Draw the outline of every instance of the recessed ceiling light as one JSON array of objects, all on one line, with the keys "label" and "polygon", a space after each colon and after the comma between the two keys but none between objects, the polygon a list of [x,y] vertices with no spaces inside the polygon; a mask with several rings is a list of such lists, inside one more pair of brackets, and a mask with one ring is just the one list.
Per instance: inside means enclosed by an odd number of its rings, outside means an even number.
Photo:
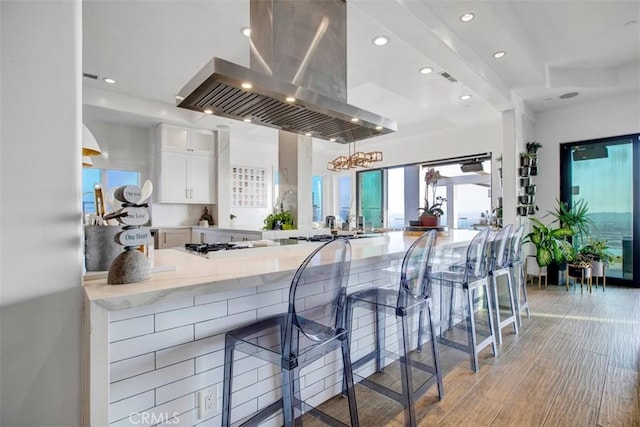
[{"label": "recessed ceiling light", "polygon": [[175,95],[175,99],[179,101],[185,100],[183,99],[185,98],[179,95]]},{"label": "recessed ceiling light", "polygon": [[203,113],[208,114],[213,114],[213,111],[211,109],[207,109],[203,111],[205,112]]},{"label": "recessed ceiling light", "polygon": [[429,74],[433,72],[433,68],[429,67],[423,67],[419,69],[419,72],[422,74]]},{"label": "recessed ceiling light", "polygon": [[241,87],[245,89],[250,89],[252,88],[252,84],[247,82],[245,82],[241,84]]},{"label": "recessed ceiling light", "polygon": [[106,77],[102,80],[106,83],[111,84],[115,84],[116,82],[115,80],[111,78]]},{"label": "recessed ceiling light", "polygon": [[570,93],[566,93],[559,96],[560,99],[567,99],[575,97],[579,95],[579,93],[577,92],[568,92]]},{"label": "recessed ceiling light", "polygon": [[309,136],[308,137],[312,135],[312,133],[311,132],[307,132],[306,131],[305,136]]},{"label": "recessed ceiling light", "polygon": [[330,138],[329,141],[331,142],[335,142],[336,140],[336,138]]},{"label": "recessed ceiling light", "polygon": [[350,120],[353,122],[357,122],[360,120],[356,117],[355,117]]},{"label": "recessed ceiling light", "polygon": [[493,54],[493,57],[497,59],[497,58],[501,58],[505,56],[506,52],[502,51],[498,51]]},{"label": "recessed ceiling light", "polygon": [[383,129],[383,127],[379,125],[374,128],[379,131]]},{"label": "recessed ceiling light", "polygon": [[459,99],[464,101],[468,100],[472,98],[472,95],[468,94],[464,94],[459,97]]},{"label": "recessed ceiling light", "polygon": [[388,37],[381,35],[380,35],[373,38],[372,41],[373,44],[379,46],[383,46],[387,44],[389,40]]},{"label": "recessed ceiling light", "polygon": [[250,27],[242,27],[241,29],[241,33],[246,37],[250,37],[251,35],[251,31]]},{"label": "recessed ceiling light", "polygon": [[472,13],[464,13],[460,18],[461,21],[464,22],[468,22],[474,19],[475,15]]},{"label": "recessed ceiling light", "polygon": [[286,96],[286,101],[289,102],[294,102],[295,100],[295,98],[291,96],[287,97]]},{"label": "recessed ceiling light", "polygon": [[250,118],[246,118],[242,120],[245,121],[243,122],[249,123],[253,120]]}]

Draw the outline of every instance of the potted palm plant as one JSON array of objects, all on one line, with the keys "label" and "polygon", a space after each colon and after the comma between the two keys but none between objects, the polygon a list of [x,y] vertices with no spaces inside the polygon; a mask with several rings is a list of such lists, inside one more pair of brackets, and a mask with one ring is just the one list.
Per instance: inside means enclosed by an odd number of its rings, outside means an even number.
[{"label": "potted palm plant", "polygon": [[[426,171],[424,179],[426,184],[425,197],[425,206],[417,209],[423,212],[420,217],[421,226],[426,227],[437,227],[439,224],[439,217],[444,214],[442,207],[446,199],[440,196],[436,196],[437,182],[441,177],[440,172],[435,170],[434,168],[431,168]],[[434,203],[430,203],[429,198],[429,194],[431,191],[431,199]]]}]

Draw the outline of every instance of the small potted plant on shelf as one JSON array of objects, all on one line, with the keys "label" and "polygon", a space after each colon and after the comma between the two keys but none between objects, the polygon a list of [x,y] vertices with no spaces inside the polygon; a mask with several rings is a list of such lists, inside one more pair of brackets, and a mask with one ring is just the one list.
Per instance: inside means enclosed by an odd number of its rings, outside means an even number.
[{"label": "small potted plant on shelf", "polygon": [[526,147],[530,157],[530,176],[538,176],[538,163],[537,150],[543,145],[535,141],[531,142],[527,142]]},{"label": "small potted plant on shelf", "polygon": [[542,148],[542,144],[536,141],[530,141],[532,142],[527,142],[526,145],[527,152],[535,156],[537,154],[537,150],[540,148]]},{"label": "small potted plant on shelf", "polygon": [[496,161],[498,165],[499,176],[501,180],[503,177],[503,170],[502,168],[503,156],[501,153],[496,159]]},{"label": "small potted plant on shelf", "polygon": [[[440,196],[436,196],[437,182],[441,177],[440,172],[435,170],[434,168],[430,168],[425,174],[424,180],[426,184],[425,195],[425,206],[417,209],[423,212],[420,217],[421,226],[426,227],[437,227],[439,224],[439,217],[444,214],[442,207],[446,200],[447,199]],[[434,202],[431,204],[429,200],[429,194],[431,191],[431,200]]]}]

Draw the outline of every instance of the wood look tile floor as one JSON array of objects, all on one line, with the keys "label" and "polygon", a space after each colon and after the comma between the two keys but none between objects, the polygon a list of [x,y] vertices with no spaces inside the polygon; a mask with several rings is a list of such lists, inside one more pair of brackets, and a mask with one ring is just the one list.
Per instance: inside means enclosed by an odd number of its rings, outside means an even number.
[{"label": "wood look tile floor", "polygon": [[[503,341],[497,357],[492,356],[490,348],[480,353],[480,372],[472,373],[467,355],[449,347],[439,346],[444,375],[445,398],[439,402],[435,385],[416,403],[419,426],[636,426],[640,427],[640,290],[610,286],[603,292],[601,287],[581,294],[579,289],[566,291],[564,287],[553,286],[540,290],[535,286],[528,285],[531,318],[524,316],[521,331],[516,337],[510,326],[503,329]],[[378,403],[372,393],[358,387],[357,392],[360,418],[362,426],[403,426],[402,408],[398,404]]]}]

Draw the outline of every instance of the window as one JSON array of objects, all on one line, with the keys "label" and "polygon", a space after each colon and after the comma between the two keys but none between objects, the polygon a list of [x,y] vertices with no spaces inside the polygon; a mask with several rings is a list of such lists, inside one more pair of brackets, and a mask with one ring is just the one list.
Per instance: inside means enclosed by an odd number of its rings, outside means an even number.
[{"label": "window", "polygon": [[323,208],[324,188],[324,176],[314,175],[312,183],[312,197],[313,217],[312,221],[317,222],[324,222]]},{"label": "window", "polygon": [[84,213],[96,213],[94,194],[94,187],[96,183],[102,186],[104,198],[111,190],[124,185],[140,185],[140,173],[136,171],[130,171],[88,168],[83,168],[82,173],[82,201]]},{"label": "window", "polygon": [[[474,229],[486,222],[491,217],[491,161],[490,152],[478,155],[461,157],[371,170],[357,171],[358,192],[357,196],[359,215],[363,215],[367,224],[373,227],[384,227],[392,229],[401,229],[406,226],[413,220],[418,220],[420,214],[417,208],[423,208],[425,203],[426,187],[424,180],[425,172],[432,167],[442,175],[437,184],[435,197],[444,197],[447,201],[441,207],[444,212],[439,221],[440,226],[452,228]],[[429,194],[429,203],[433,204],[433,194]]]},{"label": "window", "polygon": [[352,184],[350,175],[342,175],[338,177],[338,215],[342,222],[346,222],[349,221],[349,215],[355,215],[355,212],[351,213],[350,211],[352,195],[351,194],[351,190]]}]

